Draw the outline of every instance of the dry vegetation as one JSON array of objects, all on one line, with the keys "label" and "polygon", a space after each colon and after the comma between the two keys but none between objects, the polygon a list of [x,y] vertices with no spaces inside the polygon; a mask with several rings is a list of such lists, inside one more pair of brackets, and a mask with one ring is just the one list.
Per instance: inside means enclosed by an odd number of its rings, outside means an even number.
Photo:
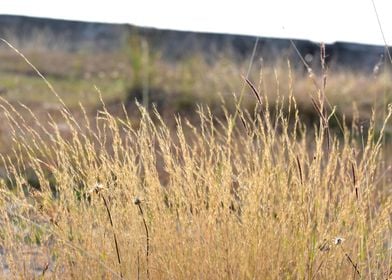
[{"label": "dry vegetation", "polygon": [[[392,256],[391,223],[390,168],[384,151],[386,124],[392,112],[383,96],[379,110],[380,114],[358,114],[359,103],[345,110],[328,105],[341,100],[341,96],[332,96],[335,89],[350,94],[358,83],[362,90],[384,95],[390,82],[385,74],[362,82],[361,77],[343,73],[324,80],[325,68],[320,77],[306,79],[286,66],[283,73],[269,69],[254,73],[243,84],[248,87],[229,102],[225,97],[221,115],[214,114],[205,106],[199,106],[197,116],[188,121],[178,116],[175,127],[168,125],[159,112],[146,111],[142,106],[137,106],[137,113],[114,115],[102,102],[101,109],[93,117],[82,106],[77,115],[65,104],[61,105],[56,116],[43,119],[27,106],[18,106],[2,98],[1,107],[11,152],[1,155],[5,173],[0,190],[0,263],[4,268],[2,276],[19,278],[124,279],[328,279],[390,278]],[[173,86],[199,92],[222,81],[214,72],[229,68],[217,67],[208,78],[212,84],[201,82],[202,88],[188,83],[198,80],[184,77]],[[313,108],[313,122],[301,120],[301,108]],[[350,126],[345,125],[341,113],[350,111],[352,107]],[[241,80],[236,76],[238,82],[235,91],[242,88]],[[241,99],[249,92],[256,97]],[[362,117],[369,121],[369,125],[363,126]],[[183,69],[178,73],[192,76]],[[338,104],[349,104],[348,98]],[[330,128],[334,121],[339,128]]]}]

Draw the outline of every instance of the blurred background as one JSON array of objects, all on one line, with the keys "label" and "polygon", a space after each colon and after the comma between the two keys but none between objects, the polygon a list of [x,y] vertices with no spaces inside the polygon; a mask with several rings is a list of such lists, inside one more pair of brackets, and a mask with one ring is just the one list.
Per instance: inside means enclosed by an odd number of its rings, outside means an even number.
[{"label": "blurred background", "polygon": [[[148,107],[155,106],[165,116],[172,117],[174,112],[191,116],[198,104],[207,104],[219,115],[222,99],[229,107],[234,105],[234,97],[244,89],[243,75],[247,77],[265,94],[273,100],[279,94],[288,94],[291,89],[304,112],[304,118],[311,121],[316,114],[312,107],[309,96],[315,91],[314,83],[308,76],[308,67],[321,79],[320,43],[325,42],[327,72],[328,76],[327,95],[331,104],[349,119],[356,112],[363,120],[368,118],[372,107],[383,109],[391,99],[390,61],[385,44],[391,36],[392,21],[387,12],[390,5],[388,1],[343,1],[302,1],[228,1],[223,7],[220,2],[192,1],[185,3],[181,1],[112,1],[108,3],[83,2],[23,1],[3,1],[0,11],[0,37],[5,39],[27,57],[52,84],[65,103],[72,108],[82,103],[92,115],[101,106],[100,93],[112,112],[122,112],[121,103],[132,112],[135,100]],[[58,109],[59,101],[32,68],[13,50],[4,43],[0,43],[0,94],[11,102],[23,102],[44,115],[49,111]],[[244,104],[251,109],[254,104],[253,95],[246,93]]]}]

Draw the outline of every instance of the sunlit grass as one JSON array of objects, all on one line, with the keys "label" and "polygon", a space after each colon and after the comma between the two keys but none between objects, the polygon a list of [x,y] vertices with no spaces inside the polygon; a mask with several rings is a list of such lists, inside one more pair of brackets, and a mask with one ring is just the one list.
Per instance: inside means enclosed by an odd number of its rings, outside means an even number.
[{"label": "sunlit grass", "polygon": [[[222,105],[222,113],[216,116],[205,106],[199,106],[192,119],[176,117],[174,127],[165,120],[159,112],[139,106],[129,117],[110,113],[103,101],[95,117],[91,117],[83,106],[76,112],[63,107],[43,118],[28,106],[16,105],[5,98],[1,100],[1,110],[9,138],[9,153],[2,153],[3,178],[0,189],[0,245],[4,277],[29,278],[40,276],[85,279],[119,278],[130,279],[304,279],[387,278],[391,271],[391,227],[390,166],[387,161],[384,133],[392,111],[384,98],[379,115],[370,113],[365,126],[357,115],[352,118],[352,125],[346,125],[341,114],[334,106],[331,90],[335,90],[334,80],[328,82],[326,89],[315,86],[314,80],[298,79],[288,66],[281,72],[271,69],[250,76],[246,90],[247,103],[240,103],[236,94],[230,106]],[[299,104],[307,99],[314,112],[309,126],[309,119],[303,120]],[[218,77],[208,77],[212,84],[218,81]],[[369,87],[388,88],[368,83]],[[245,82],[238,78],[240,89]],[[342,90],[347,86],[342,78]],[[329,127],[333,120],[337,127]]]},{"label": "sunlit grass", "polygon": [[[96,124],[76,119],[64,110],[63,121],[69,125],[67,138],[54,122],[48,131],[45,124],[40,124],[41,129],[31,129],[10,106],[3,102],[5,112],[16,130],[12,132],[18,161],[3,160],[12,183],[7,186],[4,181],[1,192],[2,216],[1,242],[11,274],[27,277],[33,272],[20,269],[25,261],[23,251],[28,246],[36,244],[49,265],[48,274],[72,278],[147,277],[147,270],[151,279],[207,278],[211,279],[232,278],[236,279],[271,278],[343,278],[348,275],[359,274],[364,277],[380,278],[390,271],[390,212],[392,207],[389,193],[390,183],[381,184],[384,172],[379,160],[382,156],[381,138],[370,128],[364,147],[346,129],[343,139],[331,136],[329,150],[322,130],[310,137],[297,117],[290,122],[282,110],[276,120],[268,114],[250,118],[241,114],[243,122],[233,124],[231,116],[217,124],[208,111],[199,110],[200,124],[195,127],[179,119],[176,130],[172,132],[156,114],[154,120],[140,107],[141,119],[137,121],[116,118],[104,110],[99,115]],[[33,169],[40,186],[39,192],[26,181],[25,168]],[[117,251],[114,245],[113,233],[119,245]],[[111,216],[113,225],[109,222],[108,212]],[[290,99],[294,110],[295,100]]]}]

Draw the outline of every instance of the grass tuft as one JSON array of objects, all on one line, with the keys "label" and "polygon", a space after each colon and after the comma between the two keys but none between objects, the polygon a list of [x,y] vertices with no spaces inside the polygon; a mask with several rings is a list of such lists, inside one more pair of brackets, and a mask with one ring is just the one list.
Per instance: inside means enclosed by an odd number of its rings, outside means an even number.
[{"label": "grass tuft", "polygon": [[[390,275],[391,259],[391,220],[392,202],[390,194],[391,183],[386,178],[391,169],[385,162],[384,138],[392,111],[392,106],[386,108],[383,122],[376,121],[375,113],[365,129],[340,123],[340,130],[330,130],[330,118],[338,115],[326,98],[326,78],[322,72],[320,84],[314,75],[312,84],[319,85],[312,94],[315,117],[310,127],[302,120],[298,102],[291,90],[287,97],[277,89],[277,98],[269,104],[268,90],[260,90],[246,77],[246,82],[255,96],[250,111],[243,107],[237,99],[233,108],[223,106],[223,114],[217,115],[207,106],[199,106],[194,118],[190,120],[177,116],[173,129],[158,111],[149,112],[144,106],[135,105],[139,117],[119,116],[110,113],[104,102],[94,118],[88,117],[84,106],[76,113],[64,107],[58,110],[56,120],[51,115],[43,119],[27,106],[10,103],[4,98],[0,98],[0,109],[9,128],[11,154],[1,154],[0,160],[5,172],[4,180],[0,180],[0,245],[4,277],[34,278],[39,276],[72,278],[167,279],[275,279],[279,278],[344,279],[348,276],[376,279]],[[288,89],[295,86],[290,72]],[[25,269],[26,264],[39,264]],[[276,86],[281,85],[276,74]]]}]

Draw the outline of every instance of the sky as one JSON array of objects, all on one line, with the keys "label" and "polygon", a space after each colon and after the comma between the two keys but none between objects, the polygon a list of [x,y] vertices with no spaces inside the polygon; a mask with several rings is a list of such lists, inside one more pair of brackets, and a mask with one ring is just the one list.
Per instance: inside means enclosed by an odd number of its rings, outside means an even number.
[{"label": "sky", "polygon": [[[77,20],[117,23],[127,23],[144,26],[168,29],[251,35],[265,37],[279,37],[284,38],[307,39],[317,42],[331,43],[337,41],[353,42],[384,45],[384,42],[371,0],[235,0],[139,0],[124,1],[118,0],[103,1],[77,0],[0,0],[0,14],[9,14]],[[373,0],[376,6],[387,44],[392,45],[392,0]]]}]

